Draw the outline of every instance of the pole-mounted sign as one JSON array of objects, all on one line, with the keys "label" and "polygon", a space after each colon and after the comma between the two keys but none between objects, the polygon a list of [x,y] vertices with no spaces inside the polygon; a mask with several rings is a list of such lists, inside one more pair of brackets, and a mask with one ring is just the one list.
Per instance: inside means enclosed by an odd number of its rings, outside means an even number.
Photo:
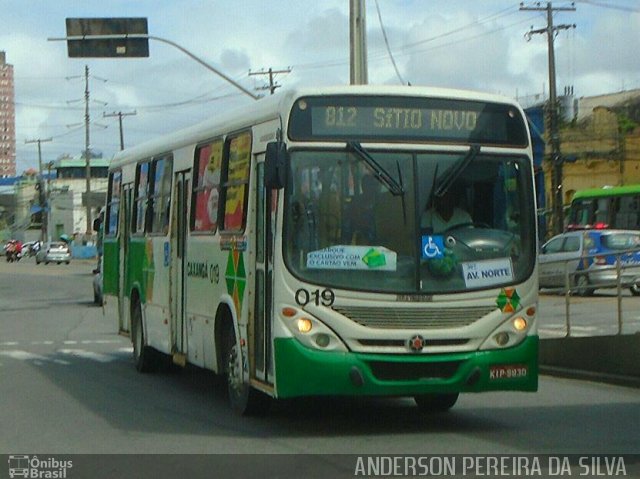
[{"label": "pole-mounted sign", "polygon": [[[66,18],[66,36],[74,39],[67,39],[68,56],[72,58],[83,58],[87,57],[100,58],[143,57],[149,57],[148,38],[140,37],[148,34],[147,18]],[[108,36],[121,36],[121,38],[104,38]],[[130,39],[128,35],[138,36]]]},{"label": "pole-mounted sign", "polygon": [[196,61],[209,70],[215,73],[255,100],[259,99],[259,97],[202,59],[171,40],[148,34],[147,18],[66,18],[67,36],[63,38],[48,38],[49,41],[66,41],[68,46],[68,53],[69,57],[81,58],[85,57],[102,58],[137,57],[149,57],[148,39],[157,40],[175,47]]}]

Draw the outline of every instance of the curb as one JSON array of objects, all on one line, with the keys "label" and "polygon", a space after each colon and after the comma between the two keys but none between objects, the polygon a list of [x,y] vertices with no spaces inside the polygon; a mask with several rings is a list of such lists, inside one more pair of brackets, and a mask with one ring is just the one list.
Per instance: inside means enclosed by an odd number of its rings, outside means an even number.
[{"label": "curb", "polygon": [[574,379],[587,380],[596,382],[600,382],[633,388],[640,388],[640,377],[635,377],[631,376],[597,372],[551,366],[539,365],[539,373],[546,375]]}]

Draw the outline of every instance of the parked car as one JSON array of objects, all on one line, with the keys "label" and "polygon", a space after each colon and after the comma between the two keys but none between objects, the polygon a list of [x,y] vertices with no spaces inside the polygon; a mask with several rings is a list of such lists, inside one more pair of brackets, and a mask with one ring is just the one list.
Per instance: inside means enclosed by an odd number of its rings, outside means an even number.
[{"label": "parked car", "polygon": [[542,246],[539,256],[539,284],[541,288],[564,287],[566,272],[569,274],[570,284],[578,295],[585,296],[593,294],[595,289],[605,287],[611,288],[617,285],[617,276],[616,259],[620,256],[621,276],[620,280],[622,286],[629,289],[634,296],[640,295],[640,231],[622,230],[583,230],[564,233],[552,238]]},{"label": "parked car", "polygon": [[46,265],[51,262],[55,262],[58,264],[64,263],[69,264],[71,260],[71,252],[68,244],[60,241],[53,242],[45,243],[36,254],[36,263],[39,264],[43,261]]}]

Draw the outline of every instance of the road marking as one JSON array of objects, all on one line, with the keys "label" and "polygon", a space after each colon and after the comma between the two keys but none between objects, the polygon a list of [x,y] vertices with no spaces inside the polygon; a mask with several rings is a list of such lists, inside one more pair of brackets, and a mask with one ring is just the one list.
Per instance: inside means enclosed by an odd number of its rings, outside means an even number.
[{"label": "road marking", "polygon": [[80,343],[83,344],[114,344],[121,343],[121,340],[81,340]]},{"label": "road marking", "polygon": [[24,360],[34,360],[47,361],[48,359],[47,357],[40,355],[21,350],[3,350],[5,351],[0,351],[0,355],[9,357],[13,359]]},{"label": "road marking", "polygon": [[57,343],[60,343],[68,345],[74,345],[81,344],[85,345],[98,344],[122,344],[123,341],[118,339],[109,340],[101,339],[91,339],[87,340],[70,340],[58,341],[48,340],[26,341],[8,341],[0,342],[0,346],[18,346],[22,344],[37,345],[53,345]]},{"label": "road marking", "polygon": [[103,354],[93,352],[79,349],[62,349],[57,351],[60,353],[65,354],[77,357],[84,359],[89,359],[104,363],[113,361],[117,359],[117,358]]},{"label": "road marking", "polygon": [[[94,361],[102,363],[106,363],[121,360],[120,354],[124,352],[131,353],[133,347],[122,347],[105,353],[100,353],[82,349],[59,349],[54,351],[49,354],[40,354],[20,349],[8,349],[0,350],[0,357],[6,357],[22,361],[30,361],[37,366],[42,366],[48,363],[53,363],[66,366],[72,364],[69,360],[61,359],[55,356],[63,355],[69,357]],[[7,342],[12,347],[20,343],[14,342]],[[100,340],[99,344],[104,344],[106,340]],[[109,343],[120,343],[120,341],[109,341]],[[30,344],[43,344],[40,342],[34,342]],[[0,362],[0,366],[4,365]]]}]

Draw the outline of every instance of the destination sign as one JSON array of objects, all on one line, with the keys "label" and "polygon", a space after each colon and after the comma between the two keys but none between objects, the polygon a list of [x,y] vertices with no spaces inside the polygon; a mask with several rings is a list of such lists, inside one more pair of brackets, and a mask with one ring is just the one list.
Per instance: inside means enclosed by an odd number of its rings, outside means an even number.
[{"label": "destination sign", "polygon": [[310,97],[298,100],[292,110],[289,135],[295,140],[418,141],[432,142],[494,144],[501,145],[528,146],[528,139],[525,123],[518,109],[510,105],[469,101],[426,98],[351,96],[332,97]]}]

